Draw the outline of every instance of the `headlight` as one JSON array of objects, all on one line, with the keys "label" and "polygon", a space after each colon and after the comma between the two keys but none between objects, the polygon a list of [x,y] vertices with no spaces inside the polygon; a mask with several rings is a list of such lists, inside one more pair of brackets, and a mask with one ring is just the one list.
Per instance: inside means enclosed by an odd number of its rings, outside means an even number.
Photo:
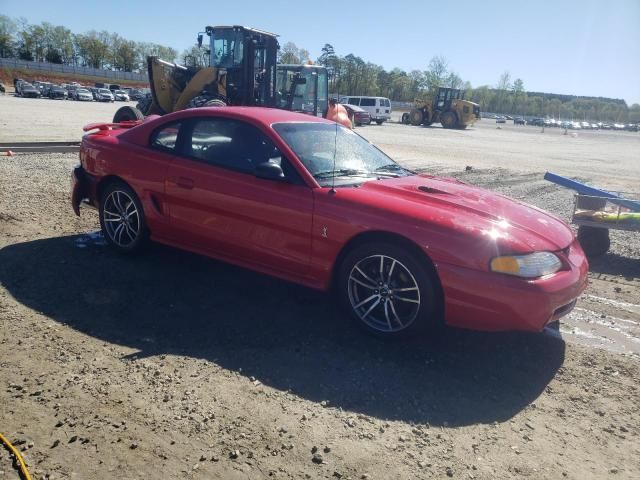
[{"label": "headlight", "polygon": [[537,252],[526,255],[512,256],[504,256],[496,257],[491,260],[490,267],[492,271],[527,278],[533,278],[540,277],[552,274],[558,271],[562,267],[562,263],[556,255],[550,252]]}]

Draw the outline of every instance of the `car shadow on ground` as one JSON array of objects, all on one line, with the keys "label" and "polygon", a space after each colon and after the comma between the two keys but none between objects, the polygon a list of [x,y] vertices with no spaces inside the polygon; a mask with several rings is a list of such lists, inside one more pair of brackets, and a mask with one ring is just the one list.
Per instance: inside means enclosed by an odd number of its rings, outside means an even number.
[{"label": "car shadow on ground", "polygon": [[335,407],[384,419],[435,425],[465,425],[507,420],[537,399],[564,361],[565,342],[547,335],[521,334],[489,334],[450,330],[437,338],[387,342],[365,335],[339,311],[331,296],[168,247],[153,245],[143,254],[132,258],[118,255],[88,236],[67,236],[10,245],[0,250],[0,281],[17,301],[55,320],[101,340],[139,349],[138,358],[169,353],[207,360],[314,402],[325,401]]},{"label": "car shadow on ground", "polygon": [[629,280],[640,279],[640,259],[636,258],[630,258],[613,253],[607,253],[607,254],[597,257],[589,259],[589,263],[590,271],[601,274],[616,275],[622,276]]}]

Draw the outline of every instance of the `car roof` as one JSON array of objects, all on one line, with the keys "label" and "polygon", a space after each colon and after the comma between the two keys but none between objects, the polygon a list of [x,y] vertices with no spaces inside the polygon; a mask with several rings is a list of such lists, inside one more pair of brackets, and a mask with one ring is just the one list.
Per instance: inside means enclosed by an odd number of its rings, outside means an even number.
[{"label": "car roof", "polygon": [[199,108],[183,110],[160,117],[162,121],[158,120],[159,124],[172,119],[177,119],[206,116],[221,116],[239,119],[253,120],[253,122],[262,124],[267,127],[275,123],[292,122],[308,122],[327,123],[334,124],[331,121],[310,115],[281,109],[264,107],[205,107]]},{"label": "car roof", "polygon": [[331,121],[310,115],[273,108],[259,107],[203,107],[182,110],[161,116],[150,116],[138,125],[121,133],[119,137],[136,144],[145,145],[150,134],[158,128],[175,121],[208,116],[213,117],[234,119],[253,124],[264,130],[269,130],[273,124],[282,123],[322,123],[330,125],[336,125]]}]

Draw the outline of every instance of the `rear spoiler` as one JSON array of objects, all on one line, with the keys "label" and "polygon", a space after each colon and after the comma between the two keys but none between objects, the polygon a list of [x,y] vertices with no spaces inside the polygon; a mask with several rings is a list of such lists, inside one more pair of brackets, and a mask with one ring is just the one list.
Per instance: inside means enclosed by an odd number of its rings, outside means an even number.
[{"label": "rear spoiler", "polygon": [[116,123],[94,123],[88,124],[83,127],[83,131],[88,132],[94,130],[98,130],[101,132],[105,132],[110,130],[119,129],[128,129],[134,127],[143,123],[143,120],[133,120],[129,121],[123,121]]}]

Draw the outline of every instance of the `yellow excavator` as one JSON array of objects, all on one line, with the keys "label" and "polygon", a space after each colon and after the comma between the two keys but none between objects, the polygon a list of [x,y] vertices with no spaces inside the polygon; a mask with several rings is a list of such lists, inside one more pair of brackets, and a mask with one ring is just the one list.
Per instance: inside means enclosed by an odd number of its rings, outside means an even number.
[{"label": "yellow excavator", "polygon": [[464,99],[464,90],[443,87],[439,87],[435,94],[423,100],[417,100],[413,109],[409,112],[402,115],[402,123],[414,125],[424,125],[428,126],[440,122],[442,127],[450,129],[454,128],[463,129],[480,119],[480,108],[478,104]]},{"label": "yellow excavator", "polygon": [[114,123],[131,120],[138,120],[153,114],[161,115],[187,108],[211,106],[260,106],[280,108],[323,116],[328,109],[328,75],[325,67],[313,65],[277,65],[277,54],[279,47],[276,34],[240,26],[209,26],[197,37],[198,45],[202,50],[204,33],[209,37],[209,45],[203,51],[205,68],[192,61],[190,67],[167,62],[155,56],[147,57],[148,73],[151,93],[140,100],[136,107],[126,106],[119,108],[113,118]]}]

